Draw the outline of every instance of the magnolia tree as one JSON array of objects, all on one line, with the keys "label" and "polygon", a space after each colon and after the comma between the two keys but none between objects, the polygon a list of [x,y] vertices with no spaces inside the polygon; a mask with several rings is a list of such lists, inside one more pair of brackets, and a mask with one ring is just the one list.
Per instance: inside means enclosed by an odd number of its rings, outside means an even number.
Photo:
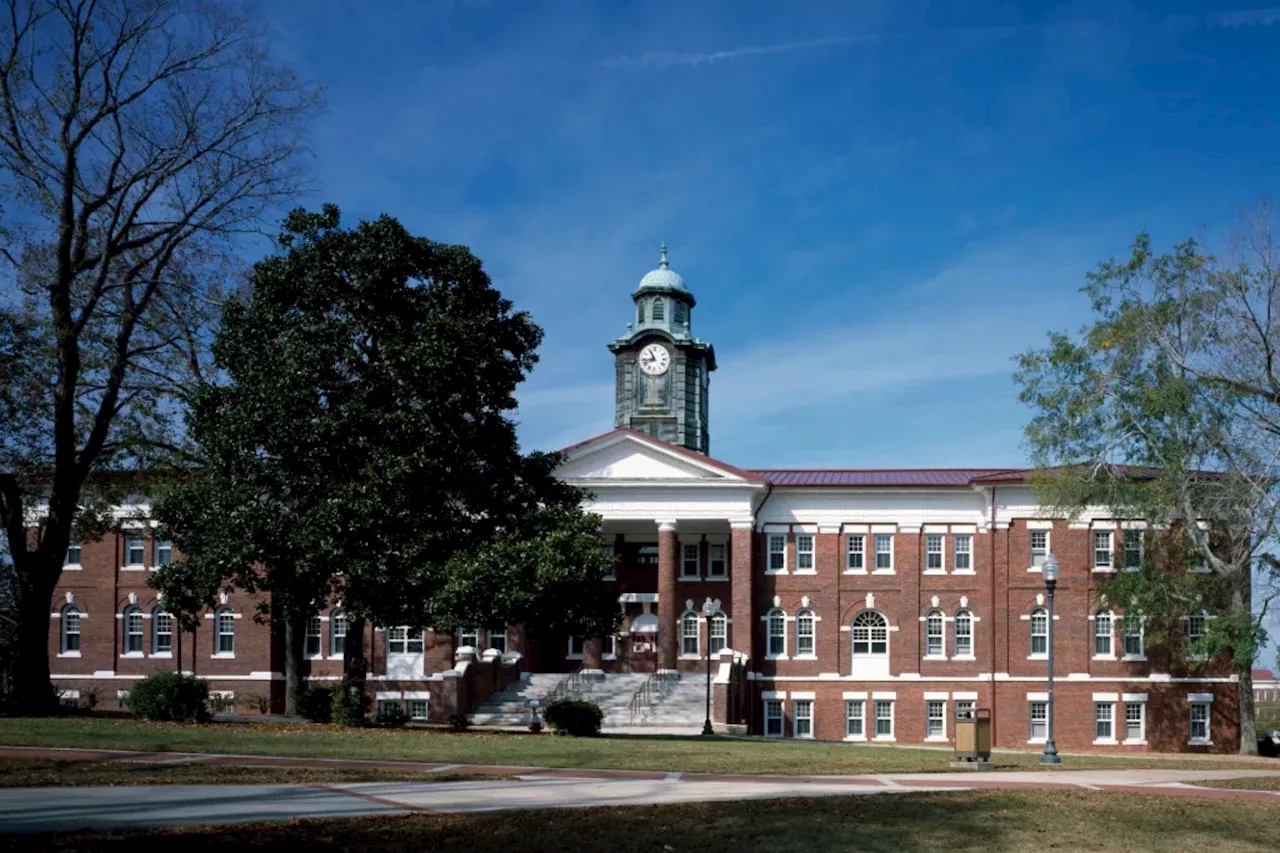
[{"label": "magnolia tree", "polygon": [[1256,752],[1251,666],[1266,647],[1265,620],[1280,587],[1280,565],[1275,548],[1280,516],[1280,362],[1280,261],[1265,207],[1247,221],[1222,257],[1207,254],[1195,240],[1179,244],[1168,253],[1156,254],[1146,233],[1135,238],[1129,258],[1104,262],[1088,278],[1083,291],[1092,299],[1095,321],[1076,335],[1052,334],[1047,348],[1021,355],[1016,376],[1022,400],[1034,409],[1025,437],[1038,472],[1036,482],[1044,502],[1068,517],[1099,508],[1115,517],[1148,521],[1149,545],[1140,571],[1118,573],[1101,589],[1108,599],[1141,612],[1149,636],[1178,648],[1187,637],[1186,665],[1204,668],[1227,658],[1239,680],[1242,753]]},{"label": "magnolia tree", "polygon": [[234,243],[277,213],[300,184],[301,135],[318,96],[267,54],[261,33],[241,7],[212,0],[0,0],[0,273],[5,283],[0,300],[0,513],[11,561],[4,566],[12,599],[0,678],[0,705],[12,712],[42,713],[56,706],[50,684],[47,648],[51,599],[70,540],[102,532],[100,510],[117,498],[103,487],[136,488],[108,472],[147,470],[183,454],[180,403],[207,366],[206,343],[236,257]]}]

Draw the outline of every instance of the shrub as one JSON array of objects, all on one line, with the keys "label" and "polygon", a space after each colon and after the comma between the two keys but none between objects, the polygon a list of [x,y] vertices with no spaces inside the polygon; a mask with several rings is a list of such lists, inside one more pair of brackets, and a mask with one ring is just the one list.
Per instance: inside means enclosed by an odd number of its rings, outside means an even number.
[{"label": "shrub", "polygon": [[80,703],[82,708],[91,711],[95,709],[99,703],[101,696],[100,688],[96,686],[91,686],[80,691]]},{"label": "shrub", "polygon": [[327,686],[312,686],[305,689],[299,698],[298,707],[299,714],[305,719],[314,723],[329,723],[332,719],[332,711],[334,688]]},{"label": "shrub", "polygon": [[331,721],[339,725],[348,726],[363,726],[366,722],[369,706],[369,698],[363,691],[353,688],[349,690],[340,687],[332,691],[331,702]]},{"label": "shrub", "polygon": [[270,709],[270,697],[264,694],[252,694],[241,697],[242,706],[247,710],[254,710],[262,715],[266,715]]},{"label": "shrub", "polygon": [[470,728],[471,722],[469,718],[466,714],[456,713],[448,716],[448,724],[450,731],[457,732],[465,732]]},{"label": "shrub", "polygon": [[400,703],[389,703],[386,707],[380,708],[376,717],[375,722],[377,725],[385,727],[401,727],[409,720],[404,709]]},{"label": "shrub", "polygon": [[133,712],[147,719],[161,721],[206,722],[210,715],[207,705],[209,697],[209,687],[207,682],[194,676],[166,670],[157,672],[135,683],[129,691],[128,704]]},{"label": "shrub", "polygon": [[594,736],[599,735],[604,715],[600,707],[592,702],[565,699],[553,703],[547,707],[544,716],[547,723],[558,730],[562,730],[575,737]]}]

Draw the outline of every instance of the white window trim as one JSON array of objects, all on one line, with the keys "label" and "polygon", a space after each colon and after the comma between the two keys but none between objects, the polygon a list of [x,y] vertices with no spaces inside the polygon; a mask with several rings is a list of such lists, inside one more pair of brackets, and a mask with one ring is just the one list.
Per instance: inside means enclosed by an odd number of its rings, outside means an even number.
[{"label": "white window trim", "polygon": [[[926,692],[924,698],[926,706],[925,723],[925,732],[924,743],[945,743],[949,742],[947,722],[948,712],[948,700],[945,693],[935,694]],[[928,706],[930,702],[942,702],[942,735],[928,735]]]},{"label": "white window trim", "polygon": [[[766,552],[765,557],[765,575],[788,575],[787,548],[791,536],[786,533],[766,532],[765,537]],[[779,570],[770,568],[772,561],[771,556],[776,553],[782,553],[782,566]],[[781,552],[772,549],[772,537],[782,537],[783,545]]]},{"label": "white window trim", "polygon": [[[976,574],[976,564],[974,552],[974,542],[975,536],[971,533],[953,533],[952,554],[952,565],[951,570],[954,575],[972,575]],[[969,567],[964,569],[959,568],[955,565],[957,550],[955,546],[955,540],[959,537],[964,537],[968,539],[969,543],[969,548],[968,552],[969,560]]]},{"label": "white window trim", "polygon": [[[846,532],[843,537],[844,551],[844,563],[843,574],[850,575],[867,575],[869,571],[867,556],[867,544],[868,534],[864,532]],[[854,538],[860,538],[862,542],[862,568],[849,568],[849,541]]]},{"label": "white window trim", "polygon": [[1147,702],[1148,694],[1126,694],[1121,695],[1122,702],[1121,706],[1126,712],[1129,705],[1137,705],[1141,707],[1141,733],[1139,739],[1129,739],[1128,734],[1127,712],[1122,722],[1124,727],[1122,743],[1126,745],[1147,745]]},{"label": "white window trim", "polygon": [[[809,740],[815,739],[816,725],[816,700],[812,692],[808,693],[794,692],[791,698],[793,725],[792,735],[794,739]],[[797,734],[795,722],[799,719],[796,709],[797,702],[809,702],[809,732],[805,734]]]},{"label": "white window trim", "polygon": [[[1028,735],[1027,744],[1037,744],[1042,745],[1047,743],[1047,730],[1045,737],[1034,737],[1031,735],[1032,725],[1032,720],[1030,714],[1032,704],[1045,704],[1047,707],[1048,697],[1047,693],[1030,693],[1026,694],[1027,708]],[[1047,708],[1046,706],[1046,730],[1047,728]]]},{"label": "white window trim", "polygon": [[[1116,573],[1116,537],[1114,529],[1095,529],[1090,531],[1090,552],[1092,571],[1096,573]],[[1096,539],[1099,534],[1107,535],[1109,542],[1108,550],[1110,557],[1110,565],[1099,565],[1097,561],[1097,549]]]},{"label": "white window trim", "polygon": [[[811,576],[817,574],[817,561],[816,556],[817,552],[818,536],[817,532],[811,532],[806,530],[796,531],[792,538],[795,543],[796,559],[796,567],[793,573],[798,575]],[[812,557],[812,568],[804,569],[800,567],[800,555],[799,540],[801,536],[807,536],[811,538],[813,549],[807,553]]]},{"label": "white window trim", "polygon": [[[1199,746],[1212,746],[1212,705],[1215,694],[1207,693],[1193,693],[1187,695],[1188,703],[1187,719],[1188,723],[1188,745]],[[1207,705],[1205,722],[1206,732],[1206,738],[1190,737],[1191,713],[1194,705]]]},{"label": "white window trim", "polygon": [[[766,624],[765,639],[765,651],[764,660],[773,661],[785,661],[790,659],[788,654],[789,648],[788,636],[790,632],[788,623],[792,623],[795,619],[776,606],[759,618]],[[776,612],[781,613],[783,619],[782,644],[783,651],[779,654],[770,654],[772,632],[771,634],[770,617]],[[816,636],[815,638],[815,650],[816,648]]]},{"label": "white window trim", "polygon": [[[762,694],[762,710],[763,736],[767,738],[784,738],[786,734],[786,691],[767,691]],[[777,734],[768,734],[768,723],[770,719],[768,711],[770,701],[779,701],[781,723],[780,730]]]},{"label": "white window trim", "polygon": [[[702,552],[700,539],[696,540],[679,540],[679,571],[677,577],[678,581],[690,582],[702,580]],[[686,560],[684,550],[688,547],[695,548],[696,556],[694,562],[694,574],[685,574]]]},{"label": "white window trim", "polygon": [[[706,619],[694,611],[685,611],[678,621],[678,632],[680,653],[677,658],[681,660],[703,660],[704,656],[701,652],[703,644],[703,629]],[[694,622],[699,652],[695,654],[684,653],[684,617],[691,613],[694,615]]]},{"label": "white window trim", "polygon": [[[922,569],[922,574],[937,576],[947,574],[947,561],[946,534],[938,532],[927,532],[923,534],[925,542],[924,557],[924,565]],[[939,552],[930,552],[928,548],[929,537],[936,536],[941,540],[941,548]],[[928,561],[930,553],[938,553],[940,558],[940,568],[928,568]]]},{"label": "white window trim", "polygon": [[[708,537],[707,544],[707,562],[705,580],[709,582],[727,582],[729,578],[729,561],[730,547],[728,541],[721,541]],[[712,574],[713,561],[711,550],[716,547],[724,548],[724,556],[722,560],[724,570],[723,574]]]},{"label": "white window trim", "polygon": [[[797,651],[792,659],[797,660],[817,660],[818,623],[822,620],[811,607],[802,607],[795,617],[796,647]],[[808,610],[813,629],[812,639],[814,652],[805,654],[799,653],[799,613]]]},{"label": "white window trim", "polygon": [[[873,736],[871,741],[878,742],[896,742],[896,693],[883,694],[879,693],[873,693],[870,703]],[[878,734],[878,717],[876,713],[876,702],[889,702],[890,706],[889,720],[890,724],[890,732],[887,736]]]},{"label": "white window trim", "polygon": [[1031,532],[1044,532],[1045,536],[1045,550],[1046,556],[1052,552],[1052,534],[1051,523],[1044,527],[1037,527],[1035,522],[1028,522],[1028,567],[1027,571],[1033,573],[1041,573],[1041,567],[1033,564],[1034,556],[1030,544]]},{"label": "white window trim", "polygon": [[[1094,711],[1094,737],[1092,743],[1096,745],[1118,745],[1116,712],[1118,704],[1118,696],[1114,693],[1094,693],[1092,704]],[[1097,737],[1097,709],[1099,705],[1109,706],[1111,710],[1111,736],[1103,738]]]},{"label": "white window trim", "polygon": [[[566,651],[565,660],[583,660],[585,651],[585,640],[579,641],[583,651],[576,653],[572,652],[573,645],[573,641],[579,638],[569,637],[566,641]],[[425,652],[425,643],[424,650]]]},{"label": "white window trim", "polygon": [[[895,574],[895,564],[894,553],[896,545],[895,532],[882,532],[870,534],[872,546],[872,558],[871,573],[877,575],[891,575]],[[884,569],[878,568],[878,561],[877,556],[880,553],[877,546],[877,536],[889,536],[889,567]]]}]

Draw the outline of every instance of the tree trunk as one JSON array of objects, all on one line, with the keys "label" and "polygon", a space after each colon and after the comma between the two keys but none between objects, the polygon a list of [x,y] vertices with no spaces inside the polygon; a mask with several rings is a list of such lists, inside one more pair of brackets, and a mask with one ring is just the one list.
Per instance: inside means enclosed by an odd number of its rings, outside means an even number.
[{"label": "tree trunk", "polygon": [[348,628],[345,642],[344,657],[344,690],[358,689],[363,694],[368,668],[365,652],[365,641],[366,623],[364,619],[359,617],[351,617],[348,621]]},{"label": "tree trunk", "polygon": [[286,608],[283,614],[284,622],[285,705],[284,712],[286,716],[298,716],[303,690],[302,670],[305,633],[306,614]]},{"label": "tree trunk", "polygon": [[1239,753],[1243,755],[1258,755],[1258,750],[1256,730],[1254,696],[1251,669],[1244,669],[1239,676],[1239,698],[1240,742]]},{"label": "tree trunk", "polygon": [[11,662],[12,670],[3,704],[8,713],[23,716],[42,716],[57,711],[57,697],[51,684],[49,662],[49,638],[52,597],[58,573],[41,564],[39,554],[13,555],[18,582],[17,586],[15,646]]},{"label": "tree trunk", "polygon": [[[1257,649],[1252,641],[1248,643],[1250,653],[1248,661],[1235,661],[1235,667],[1239,678],[1238,711],[1240,739],[1239,754],[1246,755],[1257,755],[1257,745],[1255,712],[1252,682],[1252,667]],[[1251,596],[1252,573],[1246,569],[1233,585],[1231,596],[1231,608],[1233,615],[1252,627]]]}]

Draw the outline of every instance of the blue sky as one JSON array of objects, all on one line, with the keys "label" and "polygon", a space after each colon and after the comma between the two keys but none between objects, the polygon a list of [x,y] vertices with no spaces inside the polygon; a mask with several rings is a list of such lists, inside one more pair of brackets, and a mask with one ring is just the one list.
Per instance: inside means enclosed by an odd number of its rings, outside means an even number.
[{"label": "blue sky", "polygon": [[1017,466],[1024,461],[1011,357],[1042,342],[1050,329],[1077,328],[1089,315],[1078,288],[1086,271],[1148,228],[1161,246],[1193,234],[1213,239],[1277,183],[1280,9],[1241,3],[1025,2],[548,2],[487,0],[311,0],[264,3],[281,54],[326,89],[329,107],[315,138],[316,191],[307,202],[336,201],[350,219],[392,213],[419,234],[472,247],[499,286],[546,329],[542,361],[520,396],[521,440],[530,448],[554,449],[612,428],[612,359],[605,346],[633,316],[628,293],[655,262],[661,240],[698,299],[694,332],[715,344],[720,367],[711,380],[712,454],[738,466]]}]

